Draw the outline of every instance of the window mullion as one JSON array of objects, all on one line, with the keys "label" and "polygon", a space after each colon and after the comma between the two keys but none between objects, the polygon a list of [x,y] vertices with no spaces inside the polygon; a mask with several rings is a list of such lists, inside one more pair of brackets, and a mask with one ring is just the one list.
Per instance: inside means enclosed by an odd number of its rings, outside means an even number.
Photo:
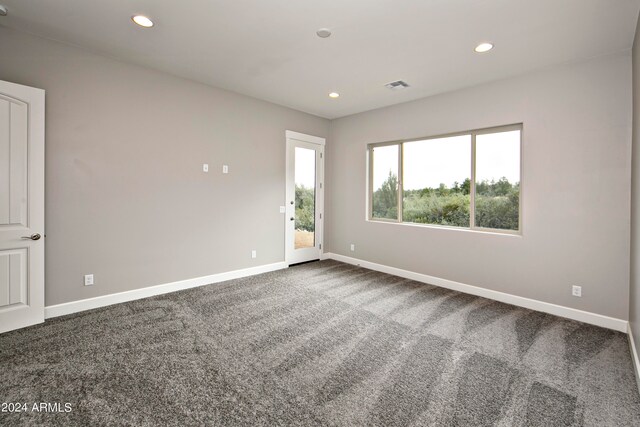
[{"label": "window mullion", "polygon": [[476,134],[472,132],[471,137],[471,167],[470,190],[470,228],[475,230],[475,214],[476,178]]},{"label": "window mullion", "polygon": [[401,142],[398,146],[398,190],[398,222],[402,223],[403,221],[402,211],[403,207],[403,145]]},{"label": "window mullion", "polygon": [[373,179],[374,173],[373,175],[374,161],[374,151],[373,147],[368,147],[369,161],[369,171],[368,182],[369,186],[368,191],[368,213],[367,215],[368,219],[373,219],[373,192],[374,194],[373,185]]}]

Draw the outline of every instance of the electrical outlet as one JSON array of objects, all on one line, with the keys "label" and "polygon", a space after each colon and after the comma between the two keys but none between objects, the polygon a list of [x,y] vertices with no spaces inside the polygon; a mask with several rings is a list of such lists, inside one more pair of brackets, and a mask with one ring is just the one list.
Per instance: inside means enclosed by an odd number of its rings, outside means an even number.
[{"label": "electrical outlet", "polygon": [[256,257],[257,259],[257,252],[256,250],[252,250],[251,253],[251,258],[255,259]]},{"label": "electrical outlet", "polygon": [[572,295],[576,297],[581,297],[582,291],[582,290],[581,286],[575,286],[575,284],[572,288]]},{"label": "electrical outlet", "polygon": [[90,286],[94,285],[94,276],[93,274],[89,274],[84,276],[84,285],[86,286]]},{"label": "electrical outlet", "polygon": [[228,165],[223,165],[222,168],[222,172],[223,174],[227,174],[229,173],[229,169]]},{"label": "electrical outlet", "polygon": [[284,206],[280,206],[279,208],[279,212],[281,213],[285,213],[286,211],[286,207]]},{"label": "electrical outlet", "polygon": [[208,172],[209,170],[209,165],[207,164],[203,164],[203,172]]},{"label": "electrical outlet", "polygon": [[350,250],[353,251],[355,251],[355,244],[351,244],[350,246]]}]

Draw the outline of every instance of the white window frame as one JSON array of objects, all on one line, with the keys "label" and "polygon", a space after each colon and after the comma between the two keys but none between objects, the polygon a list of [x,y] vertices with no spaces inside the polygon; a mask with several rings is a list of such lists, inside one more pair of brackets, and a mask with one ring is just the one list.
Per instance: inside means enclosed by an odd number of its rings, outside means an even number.
[{"label": "white window frame", "polygon": [[[524,127],[522,123],[499,126],[445,134],[404,140],[373,143],[367,145],[367,210],[366,221],[424,227],[432,227],[457,230],[514,235],[522,235],[523,225],[523,139]],[[403,144],[411,142],[432,140],[460,136],[469,135],[471,139],[470,203],[470,223],[469,227],[421,223],[403,222],[403,196],[404,192],[403,185]],[[520,130],[520,158],[518,230],[499,229],[475,226],[475,198],[476,176],[476,137],[480,135],[506,132]],[[398,208],[398,215],[397,219],[377,218],[373,217],[373,192],[374,148],[398,145],[398,188],[397,192]]]}]

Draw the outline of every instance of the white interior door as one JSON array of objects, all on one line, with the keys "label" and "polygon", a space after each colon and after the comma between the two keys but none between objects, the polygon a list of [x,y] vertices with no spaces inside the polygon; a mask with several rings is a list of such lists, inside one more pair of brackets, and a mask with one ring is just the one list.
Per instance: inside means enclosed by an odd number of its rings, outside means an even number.
[{"label": "white interior door", "polygon": [[44,318],[44,90],[0,81],[0,333],[43,322]]},{"label": "white interior door", "polygon": [[286,131],[286,163],[287,167],[286,196],[286,213],[285,254],[286,262],[290,265],[319,259],[322,251],[324,196],[323,182],[324,176],[324,151],[325,139],[295,132]]}]

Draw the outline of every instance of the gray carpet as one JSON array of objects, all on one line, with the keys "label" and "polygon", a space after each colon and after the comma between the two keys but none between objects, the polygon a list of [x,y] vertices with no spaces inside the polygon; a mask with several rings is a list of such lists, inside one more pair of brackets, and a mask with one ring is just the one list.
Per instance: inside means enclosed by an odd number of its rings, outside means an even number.
[{"label": "gray carpet", "polygon": [[55,402],[71,404],[71,413],[0,413],[0,425],[136,425],[277,425],[396,426],[415,425],[442,426],[640,426],[640,404],[626,336],[616,332],[332,261],[322,261],[280,271],[57,318],[27,329],[0,335],[0,402]]}]

